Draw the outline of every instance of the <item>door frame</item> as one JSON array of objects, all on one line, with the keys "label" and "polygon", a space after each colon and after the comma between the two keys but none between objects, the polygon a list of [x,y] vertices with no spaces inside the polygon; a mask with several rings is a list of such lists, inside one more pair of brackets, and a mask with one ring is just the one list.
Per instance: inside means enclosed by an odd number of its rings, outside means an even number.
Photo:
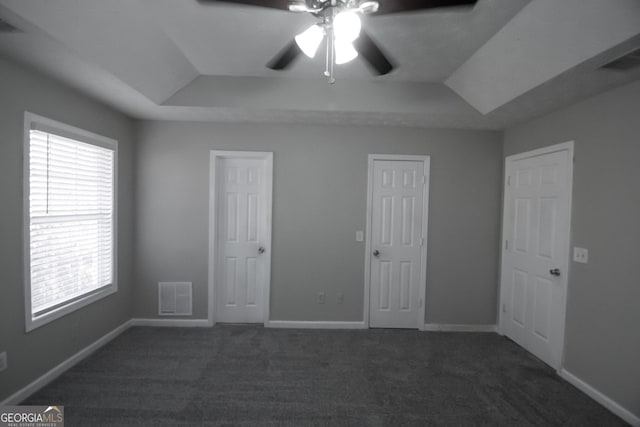
[{"label": "door frame", "polygon": [[564,357],[566,317],[566,311],[569,289],[571,249],[572,209],[573,185],[574,150],[574,140],[565,142],[511,155],[506,157],[504,162],[503,177],[503,201],[502,224],[500,247],[500,284],[498,314],[498,333],[505,336],[504,320],[505,322],[504,312],[502,308],[505,303],[505,296],[504,296],[506,285],[504,281],[503,275],[506,236],[508,235],[507,212],[508,207],[507,202],[507,190],[509,177],[507,172],[510,162],[521,160],[542,155],[549,154],[561,151],[567,151],[569,160],[567,173],[568,181],[568,226],[566,231],[567,249],[559,263],[559,268],[566,273],[566,278],[565,301],[560,305],[564,308],[561,314],[562,323],[560,326],[560,355],[558,361],[558,366],[552,366],[559,372],[564,364]]},{"label": "door frame", "polygon": [[267,218],[267,227],[262,245],[267,251],[262,255],[265,259],[265,282],[263,304],[263,325],[267,325],[270,315],[270,284],[271,272],[272,208],[273,180],[273,152],[233,151],[224,151],[210,150],[209,198],[209,219],[208,284],[208,324],[212,327],[215,323],[216,290],[215,281],[215,266],[218,253],[217,242],[218,197],[219,183],[217,178],[219,159],[252,159],[265,160],[265,196],[266,202],[265,211]]},{"label": "door frame", "polygon": [[373,154],[368,154],[368,168],[366,217],[365,246],[365,267],[364,290],[363,316],[365,328],[370,328],[370,310],[371,250],[372,244],[371,239],[371,235],[373,207],[373,180],[374,182],[373,170],[374,162],[382,160],[399,161],[419,161],[423,163],[424,173],[426,180],[423,187],[423,221],[422,236],[424,244],[421,247],[421,265],[420,282],[422,285],[420,289],[420,308],[418,314],[421,316],[418,325],[418,330],[425,330],[426,296],[426,283],[427,261],[429,201],[430,175],[430,156],[420,155]]}]

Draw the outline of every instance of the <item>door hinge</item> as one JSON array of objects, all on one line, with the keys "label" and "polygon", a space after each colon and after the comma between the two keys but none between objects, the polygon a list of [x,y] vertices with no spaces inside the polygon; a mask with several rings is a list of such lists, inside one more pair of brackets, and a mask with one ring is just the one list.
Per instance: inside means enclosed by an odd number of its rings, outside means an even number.
[{"label": "door hinge", "polygon": [[502,312],[505,313],[506,313],[506,304],[503,303],[502,306]]},{"label": "door hinge", "polygon": [[422,180],[422,184],[426,184],[427,180],[427,177],[423,175],[421,179]]},{"label": "door hinge", "polygon": [[509,244],[508,240],[505,240],[504,249],[504,250],[508,250],[509,246]]},{"label": "door hinge", "polygon": [[420,241],[420,245],[421,247],[424,246],[424,242],[425,240],[423,236]]},{"label": "door hinge", "polygon": [[507,178],[507,186],[511,186],[511,177],[510,174]]},{"label": "door hinge", "polygon": [[422,308],[423,301],[421,297],[419,300],[419,308]]}]

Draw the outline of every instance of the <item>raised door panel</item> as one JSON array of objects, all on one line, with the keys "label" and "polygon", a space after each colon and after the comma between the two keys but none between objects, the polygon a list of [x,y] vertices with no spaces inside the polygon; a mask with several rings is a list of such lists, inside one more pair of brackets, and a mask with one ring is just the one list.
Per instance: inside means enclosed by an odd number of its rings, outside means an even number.
[{"label": "raised door panel", "polygon": [[381,261],[379,264],[379,284],[379,299],[378,310],[383,310],[388,311],[390,308],[391,293],[392,279],[392,263],[388,261]]},{"label": "raised door panel", "polygon": [[545,277],[536,277],[534,281],[533,321],[532,332],[540,339],[547,341],[549,340],[550,322],[550,315],[549,311],[551,304],[553,283]]},{"label": "raised door panel", "polygon": [[401,244],[404,246],[413,246],[414,242],[415,218],[416,220],[415,209],[415,196],[402,196],[401,203],[402,208],[400,230],[401,228]]},{"label": "raised door panel", "polygon": [[551,260],[555,257],[556,244],[557,204],[557,198],[546,197],[539,200],[539,213],[538,217],[539,221],[538,227],[537,246],[537,255],[539,257]]},{"label": "raised door panel", "polygon": [[246,305],[255,307],[258,304],[258,285],[257,281],[258,271],[258,262],[257,257],[247,257],[245,261],[246,263],[246,271],[245,275],[246,281]]},{"label": "raised door panel", "polygon": [[259,242],[259,194],[255,193],[247,193],[247,241],[253,243]]},{"label": "raised door panel", "polygon": [[513,271],[511,284],[512,288],[512,306],[511,319],[514,324],[521,328],[525,328],[526,314],[526,293],[528,278],[527,272],[516,269],[515,268]]},{"label": "raised door panel", "polygon": [[399,263],[400,265],[400,287],[399,292],[400,296],[399,301],[399,310],[406,311],[411,310],[412,304],[412,298],[413,294],[412,290],[414,283],[412,271],[413,271],[413,263],[404,261]]},{"label": "raised door panel", "polygon": [[529,252],[529,248],[531,205],[531,199],[518,198],[515,200],[514,231],[513,230],[514,238],[513,240],[514,244],[514,251],[525,254]]},{"label": "raised door panel", "polygon": [[224,290],[225,290],[223,298],[226,306],[231,307],[237,306],[238,277],[238,257],[225,257],[224,268],[224,279],[225,285]]},{"label": "raised door panel", "polygon": [[394,196],[385,195],[380,197],[381,213],[381,217],[379,222],[380,234],[380,246],[393,246],[394,218]]},{"label": "raised door panel", "polygon": [[225,196],[226,208],[226,215],[225,220],[226,225],[224,234],[228,243],[236,243],[239,239],[239,220],[238,216],[240,200],[239,194],[236,192],[226,192]]}]

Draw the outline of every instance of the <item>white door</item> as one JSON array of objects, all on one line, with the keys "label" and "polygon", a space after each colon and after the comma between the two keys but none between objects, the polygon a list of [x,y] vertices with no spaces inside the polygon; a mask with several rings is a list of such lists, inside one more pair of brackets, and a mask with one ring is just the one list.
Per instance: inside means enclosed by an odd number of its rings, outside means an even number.
[{"label": "white door", "polygon": [[268,305],[269,256],[270,242],[270,199],[270,189],[271,181],[269,159],[246,157],[235,157],[231,155],[218,157],[216,165],[217,184],[216,207],[217,237],[215,271],[215,317],[217,322],[246,323],[263,323]]},{"label": "white door", "polygon": [[501,287],[501,331],[511,339],[554,368],[560,367],[564,337],[569,245],[571,187],[573,144],[568,143],[507,158],[503,234],[504,238],[503,247]]},{"label": "white door", "polygon": [[421,328],[424,322],[423,298],[425,286],[426,253],[425,242],[426,214],[425,205],[428,170],[427,160],[396,160],[374,159],[370,167],[371,215],[369,260],[370,270],[370,299],[369,326],[384,328]]}]

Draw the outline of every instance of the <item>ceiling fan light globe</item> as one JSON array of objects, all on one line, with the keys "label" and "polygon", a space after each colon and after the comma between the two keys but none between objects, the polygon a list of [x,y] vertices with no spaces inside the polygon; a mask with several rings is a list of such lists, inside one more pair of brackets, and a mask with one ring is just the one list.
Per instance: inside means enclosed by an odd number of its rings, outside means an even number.
[{"label": "ceiling fan light globe", "polygon": [[380,6],[378,1],[364,1],[359,4],[358,9],[360,13],[367,14],[371,14],[377,12]]},{"label": "ceiling fan light globe", "polygon": [[319,25],[313,25],[303,32],[297,35],[295,38],[296,43],[300,49],[304,54],[310,58],[314,57],[318,48],[324,37],[324,31]]},{"label": "ceiling fan light globe", "polygon": [[336,39],[335,52],[335,62],[338,66],[349,62],[353,60],[358,57],[358,52],[353,46],[351,42],[346,42],[344,41],[340,42]]},{"label": "ceiling fan light globe", "polygon": [[359,37],[361,29],[361,21],[359,16],[353,11],[345,11],[339,13],[335,18],[333,23],[335,32],[336,39],[352,42]]},{"label": "ceiling fan light globe", "polygon": [[289,12],[293,12],[298,13],[305,12],[309,12],[309,10],[305,3],[292,3],[288,5]]}]

